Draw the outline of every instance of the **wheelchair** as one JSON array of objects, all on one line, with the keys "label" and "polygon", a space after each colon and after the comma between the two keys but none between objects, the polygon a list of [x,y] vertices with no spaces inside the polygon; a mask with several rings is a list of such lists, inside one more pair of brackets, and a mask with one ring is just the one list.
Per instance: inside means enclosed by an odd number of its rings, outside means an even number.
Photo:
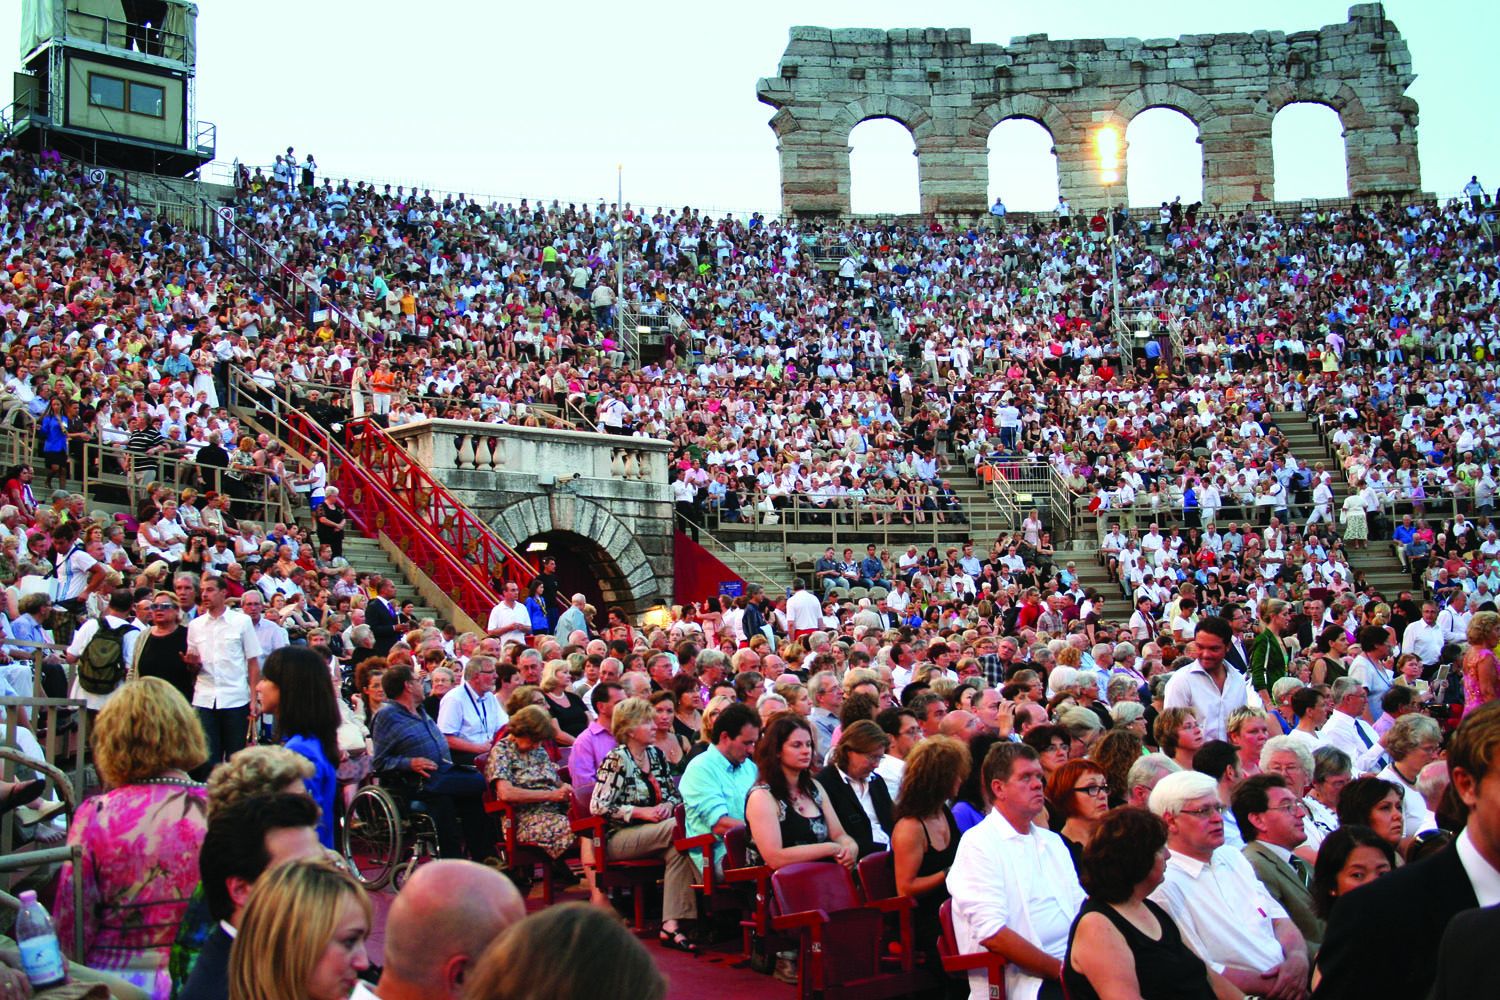
[{"label": "wheelchair", "polygon": [[420,777],[410,772],[387,771],[375,773],[354,795],[345,812],[343,831],[343,853],[352,872],[367,890],[376,891],[392,883],[399,890],[421,862],[439,856],[437,829],[423,802]]}]

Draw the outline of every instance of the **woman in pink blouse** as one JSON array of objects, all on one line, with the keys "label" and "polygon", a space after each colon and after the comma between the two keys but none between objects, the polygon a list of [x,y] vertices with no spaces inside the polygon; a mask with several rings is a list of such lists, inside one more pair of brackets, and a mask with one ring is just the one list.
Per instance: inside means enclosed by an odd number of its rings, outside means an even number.
[{"label": "woman in pink blouse", "polygon": [[[69,830],[68,844],[82,846],[81,863],[63,865],[55,910],[62,947],[72,949],[75,921],[83,923],[84,953],[70,957],[88,967],[116,973],[160,1000],[170,997],[169,951],[199,878],[198,855],[206,830],[206,793],[203,785],[189,779],[186,772],[207,760],[205,740],[197,715],[178,691],[160,678],[144,678],[123,684],[100,712],[94,733],[97,770],[109,790],[82,803]],[[83,911],[73,910],[75,878],[83,882]]]}]

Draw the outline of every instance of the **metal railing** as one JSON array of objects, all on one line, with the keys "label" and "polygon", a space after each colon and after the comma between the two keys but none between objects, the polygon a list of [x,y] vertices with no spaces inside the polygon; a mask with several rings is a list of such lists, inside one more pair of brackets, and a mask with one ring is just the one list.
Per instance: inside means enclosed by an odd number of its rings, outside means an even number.
[{"label": "metal railing", "polygon": [[[172,31],[156,26],[148,27],[90,12],[80,10],[71,4],[64,14],[63,37],[76,41],[83,41],[123,50],[137,49],[141,54],[183,62],[193,62],[193,53],[186,33]],[[169,8],[168,14],[182,14]]]},{"label": "metal railing", "polygon": [[[202,203],[213,216],[209,236],[215,248],[268,292],[292,315],[306,319],[308,314],[306,301],[317,295],[320,307],[337,320],[335,334],[337,339],[344,340],[356,335],[366,341],[375,342],[362,323],[351,317],[334,302],[322,300],[321,290],[308,284],[300,274],[238,224],[231,208],[202,199]],[[302,304],[295,300],[299,294],[305,299]]]},{"label": "metal railing", "polygon": [[[233,405],[265,419],[289,437],[288,445],[326,458],[329,481],[336,486],[352,521],[366,537],[388,536],[461,609],[476,621],[485,621],[499,597],[495,585],[514,581],[523,587],[538,574],[531,565],[440,484],[371,419],[351,420],[343,431],[343,443],[280,395],[257,386],[255,392],[245,391],[249,378],[237,369],[230,370]],[[268,396],[277,409],[274,413],[267,401]]]},{"label": "metal railing", "polygon": [[661,304],[659,310],[654,312],[645,311],[639,304],[626,304],[621,306],[619,324],[623,341],[622,345],[631,368],[641,367],[643,348],[649,345],[664,347],[668,340],[676,337],[678,333],[686,328],[686,322],[680,311],[670,304]]},{"label": "metal railing", "polygon": [[[124,489],[132,511],[154,489],[167,485],[177,492],[187,488],[228,493],[240,512],[240,517],[264,523],[287,522],[293,516],[292,495],[284,483],[274,483],[266,472],[232,478],[229,470],[204,466],[185,457],[165,454],[134,455],[122,447],[107,446],[96,442],[83,442],[81,468],[76,470],[85,497],[95,497],[109,488]],[[288,474],[299,474],[301,470],[287,469]]]},{"label": "metal railing", "polygon": [[[706,511],[705,528],[726,537],[736,533],[779,534],[783,550],[792,545],[864,545],[868,544],[905,546],[912,543],[937,545],[968,539],[980,533],[998,533],[1002,523],[997,515],[992,521],[987,512],[966,507],[936,511],[897,511],[894,506],[878,503],[840,501],[821,506],[805,495],[785,496],[772,511],[762,511],[756,503],[740,508],[739,520],[725,520],[718,508]],[[913,523],[902,522],[903,516],[911,518]],[[919,513],[924,520],[915,521]]]},{"label": "metal railing", "polygon": [[[536,417],[544,426],[566,430],[594,430],[593,426],[582,427],[559,415],[564,409],[564,403],[551,404],[530,402],[524,404],[526,408],[525,417]],[[302,396],[312,390],[339,396],[351,396],[355,390],[347,383],[333,383],[309,379],[303,379],[290,382]],[[455,402],[455,396],[432,393],[416,393],[398,390],[394,395],[393,406],[398,400],[417,404],[430,403],[447,405]],[[370,393],[367,386],[362,392]],[[463,403],[473,402],[464,399]]]}]

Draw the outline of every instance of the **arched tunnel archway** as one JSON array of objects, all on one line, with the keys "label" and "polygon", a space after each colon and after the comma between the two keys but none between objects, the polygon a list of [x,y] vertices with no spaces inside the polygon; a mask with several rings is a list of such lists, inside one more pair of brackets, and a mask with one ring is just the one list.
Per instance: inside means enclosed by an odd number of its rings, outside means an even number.
[{"label": "arched tunnel archway", "polygon": [[[606,608],[617,605],[632,617],[670,600],[670,580],[665,588],[630,528],[601,504],[581,496],[534,496],[502,508],[489,522],[496,534],[536,566],[544,553],[557,559],[560,592],[565,599],[582,592],[596,608],[601,624]],[[545,551],[527,552],[532,543],[546,543]]]}]

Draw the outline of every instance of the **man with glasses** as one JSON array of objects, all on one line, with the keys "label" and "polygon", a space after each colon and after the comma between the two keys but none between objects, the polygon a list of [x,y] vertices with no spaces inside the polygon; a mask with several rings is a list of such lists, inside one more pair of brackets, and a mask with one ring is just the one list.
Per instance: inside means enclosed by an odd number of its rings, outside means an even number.
[{"label": "man with glasses", "polygon": [[1324,921],[1317,915],[1310,887],[1312,866],[1293,852],[1307,840],[1306,808],[1282,774],[1265,773],[1245,779],[1235,788],[1232,798],[1233,811],[1247,845],[1241,850],[1269,894],[1281,904],[1308,943],[1309,961],[1313,961],[1324,932]]},{"label": "man with glasses", "polygon": [[409,771],[421,780],[421,795],[437,829],[440,854],[446,858],[464,858],[463,844],[467,843],[470,858],[482,860],[493,853],[496,838],[486,815],[482,798],[486,784],[484,776],[474,768],[454,764],[445,736],[421,707],[426,694],[409,663],[388,668],[380,680],[388,704],[375,714],[372,735],[374,746],[374,771]]},{"label": "man with glasses", "polygon": [[1333,710],[1318,733],[1320,745],[1335,747],[1345,753],[1354,763],[1357,774],[1362,775],[1377,769],[1370,766],[1383,753],[1379,736],[1372,725],[1363,718],[1369,698],[1366,688],[1354,677],[1340,677],[1332,685]]},{"label": "man with glasses", "polygon": [[891,738],[877,724],[862,719],[845,729],[833,750],[830,762],[816,776],[845,832],[856,841],[860,858],[890,848],[890,834],[894,825],[892,804],[893,800],[884,781],[875,773],[891,742]]},{"label": "man with glasses", "polygon": [[1247,994],[1297,1000],[1307,997],[1310,966],[1305,938],[1285,910],[1266,890],[1243,854],[1224,845],[1224,812],[1215,779],[1199,772],[1180,772],[1163,777],[1150,794],[1150,810],[1164,820],[1168,829],[1168,858],[1163,882],[1151,895],[1151,899],[1166,909],[1178,926],[1187,945],[1214,969]]},{"label": "man with glasses", "polygon": [[494,692],[497,679],[497,666],[493,657],[477,655],[471,657],[464,670],[464,681],[444,694],[439,704],[437,724],[446,739],[450,754],[456,764],[467,764],[483,768],[496,733],[506,718]]},{"label": "man with glasses", "polygon": [[888,708],[879,713],[875,722],[890,739],[885,753],[874,769],[886,785],[889,799],[894,802],[898,796],[905,766],[905,759],[925,735],[921,725],[916,716],[907,708]]},{"label": "man with glasses", "polygon": [[1444,643],[1443,629],[1438,625],[1439,609],[1436,602],[1428,600],[1422,605],[1420,621],[1409,623],[1402,635],[1401,653],[1417,655],[1422,660],[1424,677],[1430,677],[1439,664]]}]

